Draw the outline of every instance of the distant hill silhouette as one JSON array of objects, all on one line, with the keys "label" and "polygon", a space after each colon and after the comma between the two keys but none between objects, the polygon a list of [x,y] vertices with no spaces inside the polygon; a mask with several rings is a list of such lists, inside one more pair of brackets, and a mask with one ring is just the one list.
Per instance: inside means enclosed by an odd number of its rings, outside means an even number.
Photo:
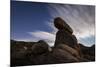
[{"label": "distant hill silhouette", "polygon": [[90,46],[92,47],[87,47],[81,44],[80,45],[81,51],[85,59],[86,58],[90,60],[95,61],[95,45]]}]

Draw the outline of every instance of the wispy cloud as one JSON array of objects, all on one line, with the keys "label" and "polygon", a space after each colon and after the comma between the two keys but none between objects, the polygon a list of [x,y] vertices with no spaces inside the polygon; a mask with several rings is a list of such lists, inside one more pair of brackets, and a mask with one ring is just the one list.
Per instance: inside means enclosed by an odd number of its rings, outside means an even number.
[{"label": "wispy cloud", "polygon": [[[70,25],[74,31],[73,35],[74,34],[75,34],[79,41],[79,43],[80,41],[81,43],[80,39],[86,39],[86,38],[90,39],[92,37],[90,36],[95,36],[95,7],[93,6],[79,5],[65,5],[59,4],[61,5],[55,4],[49,4],[48,10],[52,18],[53,19],[56,17],[60,17],[64,19],[66,22],[66,23]],[[53,28],[54,33],[56,31],[57,31],[52,24],[53,24],[53,21],[52,19],[52,22],[50,23],[49,24],[50,27]],[[92,39],[93,43],[95,39]],[[85,41],[87,42],[91,41],[89,40]],[[87,43],[83,42],[82,43],[86,44]]]},{"label": "wispy cloud", "polygon": [[29,34],[33,36],[33,38],[39,40],[43,40],[47,42],[50,46],[53,46],[54,44],[55,39],[55,35],[49,32],[43,31],[35,31],[33,32],[28,32]]},{"label": "wispy cloud", "polygon": [[66,23],[70,25],[74,31],[74,33],[72,34],[76,35],[77,38],[79,42],[84,44],[85,45],[90,46],[95,43],[95,8],[94,6],[90,6],[76,5],[62,5],[54,4],[49,4],[48,9],[48,10],[52,18],[49,19],[51,20],[45,21],[47,25],[53,29],[53,30],[52,32],[38,31],[33,32],[29,32],[35,39],[36,37],[38,41],[40,39],[47,41],[46,42],[51,45],[52,42],[52,46],[54,44],[56,33],[58,30],[54,27],[54,23],[53,22],[55,17],[59,17],[63,18],[66,22]]},{"label": "wispy cloud", "polygon": [[[70,5],[54,4],[50,4],[46,5],[48,6],[48,12],[49,12],[51,16],[50,20],[46,20],[45,22],[48,26],[52,28],[52,32],[42,31],[37,31],[39,30],[35,31],[31,31],[27,33],[29,34],[34,38],[32,39],[27,40],[26,38],[26,42],[27,41],[31,40],[30,41],[34,40],[32,41],[44,40],[51,46],[53,46],[55,41],[55,38],[57,30],[54,26],[54,19],[55,17],[59,17],[63,18],[66,22],[66,23],[70,25],[74,31],[74,33],[72,34],[76,35],[76,38],[77,36],[79,42],[84,44],[86,45],[90,45],[94,44],[95,40],[95,7],[93,6],[77,5]],[[19,39],[22,40],[24,39]]]}]

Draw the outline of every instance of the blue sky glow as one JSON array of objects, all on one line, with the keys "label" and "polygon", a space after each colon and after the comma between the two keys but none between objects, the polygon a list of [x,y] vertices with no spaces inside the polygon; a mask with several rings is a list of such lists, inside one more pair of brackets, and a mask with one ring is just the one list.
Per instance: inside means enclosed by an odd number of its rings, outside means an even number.
[{"label": "blue sky glow", "polygon": [[72,28],[74,31],[74,33],[73,34],[77,36],[78,42],[79,42],[87,46],[91,46],[91,45],[95,44],[95,6],[85,5],[79,5],[63,4],[57,4],[47,3],[31,2],[15,1],[11,1],[11,39],[25,41],[36,41],[41,40],[41,39],[46,41],[50,46],[53,46],[55,39],[55,35],[57,31],[58,30],[54,27],[53,22],[55,17],[60,17],[64,19]]}]

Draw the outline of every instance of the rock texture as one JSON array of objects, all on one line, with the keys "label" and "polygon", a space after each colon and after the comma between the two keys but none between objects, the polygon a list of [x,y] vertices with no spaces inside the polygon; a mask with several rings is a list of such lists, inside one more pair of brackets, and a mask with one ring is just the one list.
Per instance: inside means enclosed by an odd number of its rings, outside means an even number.
[{"label": "rock texture", "polygon": [[41,40],[39,41],[32,46],[32,53],[35,55],[39,55],[44,53],[49,52],[49,46],[45,41]]},{"label": "rock texture", "polygon": [[55,46],[55,47],[60,44],[64,44],[68,45],[73,48],[75,48],[76,45],[77,47],[77,40],[75,36],[71,34],[70,34],[65,30],[59,30],[56,35]]}]

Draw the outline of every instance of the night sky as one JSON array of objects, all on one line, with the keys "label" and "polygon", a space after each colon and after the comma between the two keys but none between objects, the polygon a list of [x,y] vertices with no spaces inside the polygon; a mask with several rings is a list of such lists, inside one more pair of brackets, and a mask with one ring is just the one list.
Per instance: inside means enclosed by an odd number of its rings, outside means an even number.
[{"label": "night sky", "polygon": [[54,27],[53,22],[55,17],[60,17],[64,19],[72,28],[74,31],[74,36],[75,34],[78,40],[78,42],[79,42],[87,46],[90,46],[94,44],[95,42],[95,6],[80,5],[58,4],[47,3],[31,2],[15,1],[11,1],[11,39],[21,41],[32,41],[34,42],[40,40],[45,40],[51,47],[54,43],[55,39],[55,35],[57,31],[58,30]]}]

